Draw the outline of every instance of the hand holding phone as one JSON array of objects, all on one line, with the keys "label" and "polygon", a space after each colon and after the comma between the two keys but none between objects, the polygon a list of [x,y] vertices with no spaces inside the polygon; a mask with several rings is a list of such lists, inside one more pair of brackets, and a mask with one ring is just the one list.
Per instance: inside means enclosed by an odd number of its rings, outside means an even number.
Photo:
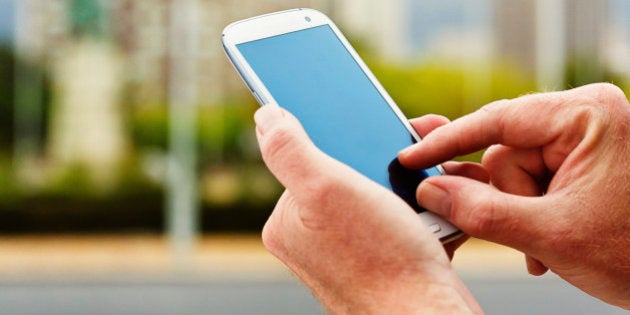
[{"label": "hand holding phone", "polygon": [[331,313],[388,314],[428,313],[432,314],[453,313],[481,313],[479,307],[453,271],[445,251],[451,253],[465,238],[442,245],[404,201],[387,189],[322,152],[313,144],[295,117],[275,104],[269,104],[258,110],[255,115],[257,135],[263,158],[271,171],[287,189],[280,198],[262,233],[264,243],[267,249],[287,265],[313,292]]},{"label": "hand holding phone", "polygon": [[419,207],[415,197],[416,186],[426,177],[443,174],[440,165],[423,170],[412,170],[402,167],[396,158],[399,151],[420,140],[419,136],[390,97],[331,20],[318,11],[307,9],[296,9],[253,18],[231,24],[224,30],[223,44],[229,58],[260,104],[276,103],[297,117],[311,139],[319,149],[394,192],[414,209],[440,240],[447,242],[462,235],[458,229],[441,218]]}]

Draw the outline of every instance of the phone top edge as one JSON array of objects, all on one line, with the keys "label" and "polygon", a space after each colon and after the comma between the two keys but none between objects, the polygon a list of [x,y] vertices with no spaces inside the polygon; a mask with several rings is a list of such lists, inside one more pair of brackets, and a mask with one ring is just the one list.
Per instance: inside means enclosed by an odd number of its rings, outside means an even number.
[{"label": "phone top edge", "polygon": [[291,9],[280,11],[272,12],[264,14],[251,17],[233,22],[229,24],[223,29],[222,36],[225,36],[227,31],[232,28],[236,27],[237,25],[261,18],[265,18],[271,16],[280,14],[284,14],[290,12],[303,10],[303,8],[294,8],[296,9]]},{"label": "phone top edge", "polygon": [[[228,25],[223,29],[222,36],[222,40],[225,45],[233,46],[242,43],[274,36],[283,33],[288,33],[326,24],[335,24],[325,14],[317,10],[308,8],[298,8],[264,14],[233,22]],[[305,13],[310,18],[306,19]],[[292,23],[286,23],[291,19]]]},{"label": "phone top edge", "polygon": [[317,10],[308,8],[297,8],[287,10],[269,13],[233,22],[224,28],[221,39],[223,50],[240,77],[248,87],[250,91],[261,106],[274,101],[273,96],[268,93],[253,71],[242,56],[237,48],[239,44],[250,42],[319,26],[326,25],[336,28],[333,22],[323,13]]}]

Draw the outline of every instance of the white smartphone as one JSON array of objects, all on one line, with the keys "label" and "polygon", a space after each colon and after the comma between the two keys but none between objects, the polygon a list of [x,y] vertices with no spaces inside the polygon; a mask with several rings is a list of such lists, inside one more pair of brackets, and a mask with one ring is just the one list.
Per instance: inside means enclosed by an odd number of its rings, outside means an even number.
[{"label": "white smartphone", "polygon": [[402,167],[397,159],[397,152],[421,139],[391,98],[332,21],[319,11],[308,9],[295,9],[260,16],[232,23],[224,29],[222,39],[224,48],[230,60],[255,97],[261,105],[276,103],[296,116],[312,140],[319,149],[396,193],[413,208],[441,241],[445,243],[459,237],[462,233],[450,223],[418,206],[415,194],[418,185],[425,177],[444,174],[442,168],[438,166],[423,170],[412,170]]}]

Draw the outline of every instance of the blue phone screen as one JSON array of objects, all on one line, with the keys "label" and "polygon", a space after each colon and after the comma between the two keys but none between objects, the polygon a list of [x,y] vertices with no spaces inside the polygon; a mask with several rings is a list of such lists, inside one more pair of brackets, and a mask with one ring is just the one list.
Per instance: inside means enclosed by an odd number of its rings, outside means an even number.
[{"label": "blue phone screen", "polygon": [[346,164],[396,193],[417,211],[425,211],[417,205],[415,197],[416,188],[420,181],[428,176],[441,174],[435,167],[421,171],[406,169],[398,163],[397,154],[400,150],[412,144],[414,139],[383,97],[362,70],[329,26],[324,25],[308,29],[241,44],[237,47],[281,107],[286,109],[298,118],[316,146],[329,155]]}]

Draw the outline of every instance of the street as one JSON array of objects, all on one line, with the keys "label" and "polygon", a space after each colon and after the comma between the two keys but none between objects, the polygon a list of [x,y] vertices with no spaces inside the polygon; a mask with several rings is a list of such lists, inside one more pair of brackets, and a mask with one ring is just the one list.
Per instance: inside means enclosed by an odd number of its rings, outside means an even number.
[{"label": "street", "polygon": [[[264,249],[258,235],[209,235],[201,237],[196,248],[187,261],[177,263],[173,258],[166,239],[160,236],[150,235],[69,235],[65,236],[30,236],[0,237],[0,315],[27,315],[34,314],[67,315],[92,314],[139,315],[180,314],[184,315],[211,314],[318,314],[324,313],[308,290],[300,284],[281,263]],[[620,309],[609,306],[569,285],[550,272],[540,278],[527,275],[523,255],[515,250],[483,241],[472,239],[458,250],[453,261],[454,269],[464,280],[487,314],[630,314]]]},{"label": "street", "polygon": [[[48,314],[52,315],[97,314],[149,314],[153,315],[168,314],[322,314],[322,310],[307,290],[294,280],[266,281],[182,280],[132,280],[116,279],[114,280],[23,281],[10,280],[0,285],[0,296],[1,314]],[[585,294],[554,277],[540,279],[524,278],[486,280],[477,278],[464,279],[488,314],[629,314],[622,310],[605,304]]]}]

